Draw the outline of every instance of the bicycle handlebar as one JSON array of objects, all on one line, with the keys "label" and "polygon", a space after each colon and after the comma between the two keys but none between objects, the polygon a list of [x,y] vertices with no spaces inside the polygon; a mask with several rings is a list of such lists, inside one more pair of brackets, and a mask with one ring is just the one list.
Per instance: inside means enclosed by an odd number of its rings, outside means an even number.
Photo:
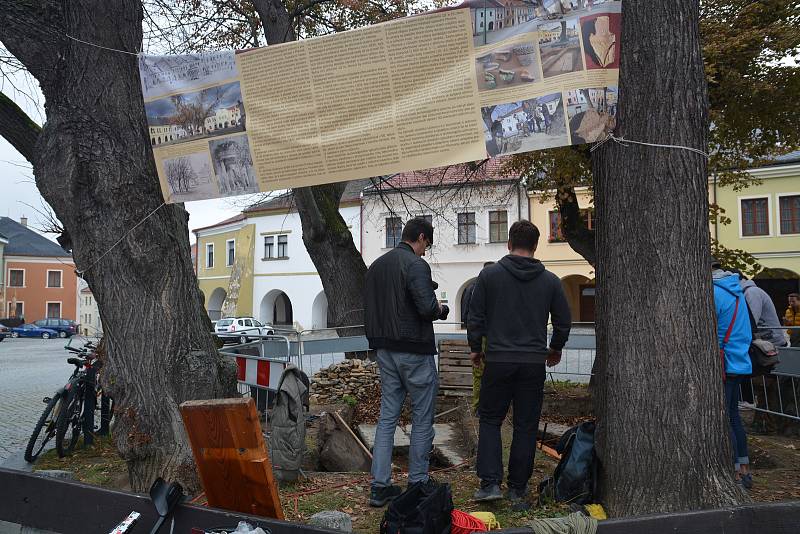
[{"label": "bicycle handlebar", "polygon": [[71,357],[67,359],[67,363],[74,365],[79,366],[79,367],[85,365],[86,361],[85,359]]},{"label": "bicycle handlebar", "polygon": [[80,349],[68,346],[65,346],[64,349],[74,353],[81,354],[86,354],[88,350],[84,349]]}]

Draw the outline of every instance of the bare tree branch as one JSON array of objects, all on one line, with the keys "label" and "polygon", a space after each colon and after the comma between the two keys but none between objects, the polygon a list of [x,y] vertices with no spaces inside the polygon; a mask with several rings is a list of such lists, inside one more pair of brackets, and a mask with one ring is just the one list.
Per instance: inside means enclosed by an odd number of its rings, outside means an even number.
[{"label": "bare tree branch", "polygon": [[8,97],[4,93],[0,92],[0,135],[4,138],[30,162],[33,163],[36,155],[35,146],[42,128],[34,122],[23,110]]}]

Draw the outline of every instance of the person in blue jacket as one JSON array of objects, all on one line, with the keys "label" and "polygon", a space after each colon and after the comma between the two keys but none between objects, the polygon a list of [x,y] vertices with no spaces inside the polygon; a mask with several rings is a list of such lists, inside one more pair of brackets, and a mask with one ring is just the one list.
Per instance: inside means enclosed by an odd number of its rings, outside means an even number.
[{"label": "person in blue jacket", "polygon": [[717,334],[720,348],[724,353],[725,389],[726,409],[730,423],[737,482],[749,490],[752,486],[752,476],[749,470],[749,461],[746,434],[740,416],[738,406],[740,394],[740,386],[752,372],[749,350],[752,339],[752,334],[745,297],[740,285],[738,274],[723,270],[719,262],[712,257],[711,262],[717,325]]}]

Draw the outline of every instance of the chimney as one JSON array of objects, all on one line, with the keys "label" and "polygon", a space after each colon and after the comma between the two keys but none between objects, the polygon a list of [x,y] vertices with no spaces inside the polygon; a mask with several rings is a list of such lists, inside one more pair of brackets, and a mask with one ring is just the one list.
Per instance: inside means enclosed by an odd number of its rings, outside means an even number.
[{"label": "chimney", "polygon": [[20,219],[20,224],[25,227],[27,227],[27,223],[28,221],[27,217],[23,215]]}]

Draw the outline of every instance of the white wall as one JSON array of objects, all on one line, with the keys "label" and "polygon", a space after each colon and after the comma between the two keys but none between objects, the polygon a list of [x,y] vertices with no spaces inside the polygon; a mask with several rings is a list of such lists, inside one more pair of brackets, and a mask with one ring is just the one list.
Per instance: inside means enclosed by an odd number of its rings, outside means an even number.
[{"label": "white wall", "polygon": [[[254,265],[253,298],[253,312],[255,317],[264,322],[272,322],[273,304],[282,291],[286,294],[291,303],[295,326],[305,329],[326,327],[327,303],[319,276],[302,240],[302,228],[299,216],[295,211],[289,213],[282,213],[248,216],[248,222],[256,225]],[[273,236],[277,252],[277,236],[281,233],[288,236],[288,259],[264,259],[264,236],[265,232]],[[360,207],[356,206],[342,207],[340,211],[353,236],[356,247],[360,250]]]},{"label": "white wall", "polygon": [[[507,253],[506,238],[500,243],[489,243],[489,211],[507,210],[509,228],[517,220],[526,218],[528,213],[527,195],[523,189],[517,190],[514,185],[502,184],[483,187],[462,187],[460,191],[448,191],[441,188],[437,191],[411,192],[402,198],[398,193],[384,195],[382,201],[379,195],[364,195],[364,225],[362,254],[367,265],[389,250],[385,247],[385,219],[391,215],[388,205],[404,222],[414,216],[433,213],[434,237],[434,248],[427,253],[425,258],[431,265],[433,280],[439,284],[437,295],[441,300],[446,300],[451,310],[447,323],[459,323],[461,315],[461,296],[480,271],[485,261],[497,261]],[[463,212],[475,212],[476,232],[476,244],[458,245],[457,214]],[[437,331],[460,330],[460,324],[441,324],[437,325]]]}]

